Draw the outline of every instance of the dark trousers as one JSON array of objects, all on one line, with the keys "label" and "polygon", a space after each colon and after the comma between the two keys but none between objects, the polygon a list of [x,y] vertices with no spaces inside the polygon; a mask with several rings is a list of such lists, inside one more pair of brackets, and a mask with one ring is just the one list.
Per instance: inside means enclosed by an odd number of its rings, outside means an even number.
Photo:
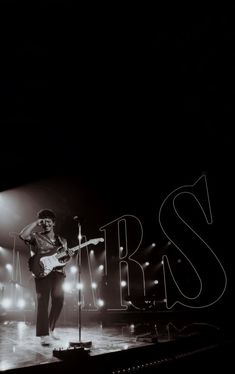
[{"label": "dark trousers", "polygon": [[[63,306],[64,298],[63,283],[65,278],[63,273],[53,271],[44,278],[38,279],[35,278],[36,291],[37,295],[37,309],[36,332],[36,336],[44,336],[49,334],[49,328],[52,332],[54,330],[56,322],[58,319],[61,312]],[[48,316],[48,311],[50,298],[51,296],[51,308]]]}]

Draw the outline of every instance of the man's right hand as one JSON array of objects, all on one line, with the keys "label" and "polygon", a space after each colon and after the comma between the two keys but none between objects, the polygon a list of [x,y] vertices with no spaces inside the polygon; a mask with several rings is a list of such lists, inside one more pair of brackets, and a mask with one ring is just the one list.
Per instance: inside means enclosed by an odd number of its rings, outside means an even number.
[{"label": "man's right hand", "polygon": [[43,219],[38,219],[37,221],[37,225],[39,226],[43,226],[42,225],[44,221]]}]

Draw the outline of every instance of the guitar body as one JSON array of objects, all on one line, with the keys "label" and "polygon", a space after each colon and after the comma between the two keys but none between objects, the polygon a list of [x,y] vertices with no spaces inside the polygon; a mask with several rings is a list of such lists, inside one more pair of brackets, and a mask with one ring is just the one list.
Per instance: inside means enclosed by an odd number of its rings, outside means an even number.
[{"label": "guitar body", "polygon": [[57,256],[58,252],[58,248],[55,248],[55,250],[51,252],[50,251],[50,255],[41,254],[37,254],[29,258],[28,262],[29,268],[29,270],[33,273],[36,278],[42,278],[48,275],[54,268],[59,267],[63,267],[69,260],[65,261],[65,257],[58,259]]}]

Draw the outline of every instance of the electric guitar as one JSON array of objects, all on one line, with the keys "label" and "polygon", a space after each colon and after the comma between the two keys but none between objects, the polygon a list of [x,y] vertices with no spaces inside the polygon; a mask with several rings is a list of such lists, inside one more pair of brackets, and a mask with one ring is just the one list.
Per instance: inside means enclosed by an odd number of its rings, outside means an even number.
[{"label": "electric guitar", "polygon": [[[53,269],[57,267],[61,267],[65,266],[68,261],[69,261],[71,256],[68,253],[68,249],[66,250],[61,246],[51,251],[50,255],[40,254],[36,254],[29,258],[28,263],[29,269],[33,274],[36,278],[42,278],[47,276]],[[91,244],[97,245],[99,242],[103,242],[105,240],[102,238],[98,238],[96,239],[92,239],[79,245],[69,249],[69,253],[73,252],[72,255],[77,251],[82,248]]]}]

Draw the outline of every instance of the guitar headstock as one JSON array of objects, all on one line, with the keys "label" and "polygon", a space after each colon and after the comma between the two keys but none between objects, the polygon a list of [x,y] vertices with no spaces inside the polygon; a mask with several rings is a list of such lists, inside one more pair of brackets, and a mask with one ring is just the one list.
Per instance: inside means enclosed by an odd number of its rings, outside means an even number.
[{"label": "guitar headstock", "polygon": [[95,238],[97,239],[93,239],[89,240],[89,244],[93,244],[96,245],[101,242],[104,242],[104,238]]}]

